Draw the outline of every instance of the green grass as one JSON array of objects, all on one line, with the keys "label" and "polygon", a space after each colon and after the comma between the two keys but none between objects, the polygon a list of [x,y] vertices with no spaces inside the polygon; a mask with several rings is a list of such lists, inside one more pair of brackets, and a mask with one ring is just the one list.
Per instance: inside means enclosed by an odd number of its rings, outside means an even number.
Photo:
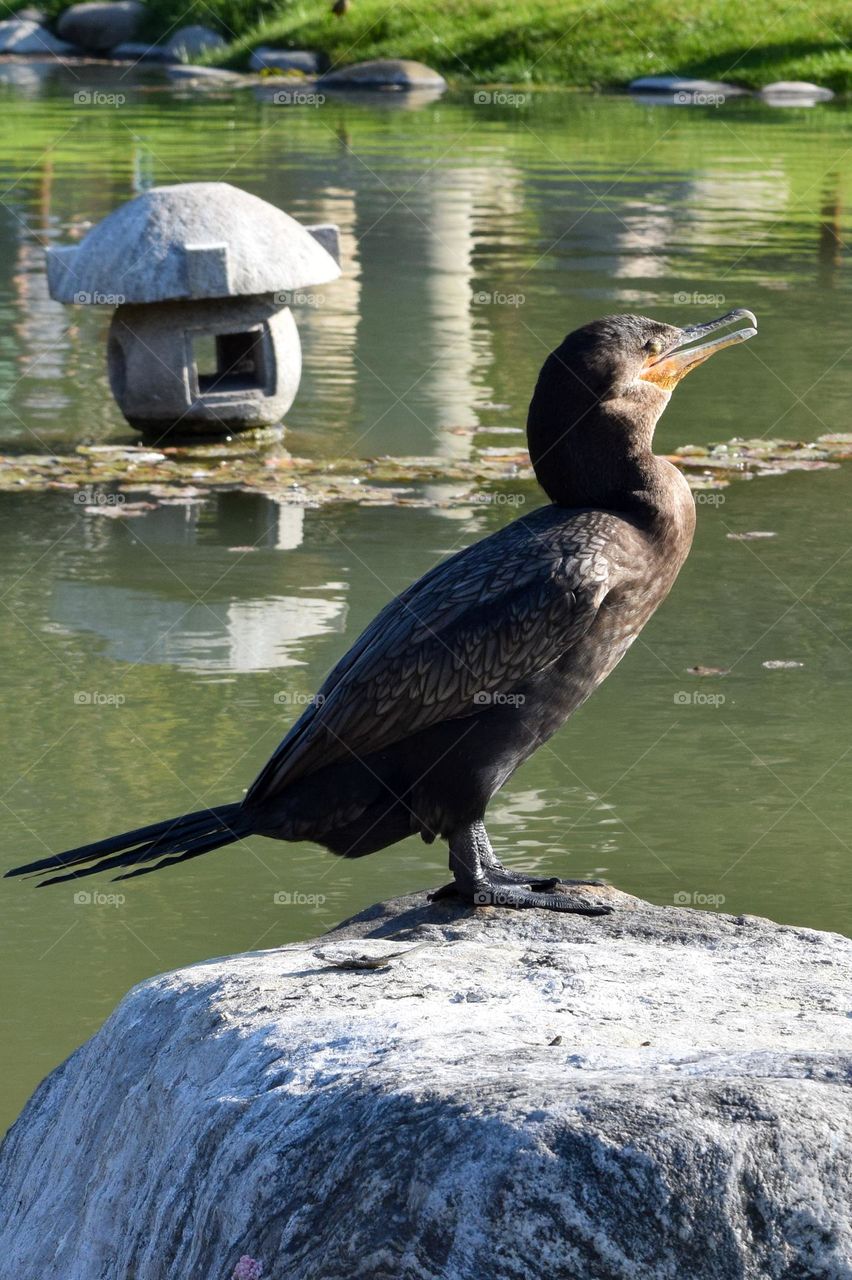
[{"label": "green grass", "polygon": [[[673,72],[734,81],[754,87],[779,79],[810,79],[841,92],[852,92],[852,7],[847,0],[445,0],[351,0],[350,12],[340,19],[330,14],[331,0],[196,0],[182,21],[215,25],[232,42],[222,64],[243,67],[252,48],[261,43],[322,50],[333,63],[347,63],[375,57],[405,57],[423,61],[456,81],[538,83],[579,87],[621,86],[637,75]],[[150,34],[159,36],[186,12],[182,0],[148,0]],[[64,0],[48,0],[49,5],[61,7]]]}]

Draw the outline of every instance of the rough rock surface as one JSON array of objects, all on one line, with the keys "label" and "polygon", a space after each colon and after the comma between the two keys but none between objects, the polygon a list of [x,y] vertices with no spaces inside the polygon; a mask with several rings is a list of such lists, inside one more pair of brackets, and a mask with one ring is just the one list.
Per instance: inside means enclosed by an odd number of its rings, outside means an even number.
[{"label": "rough rock surface", "polygon": [[840,1280],[852,1274],[849,1186],[852,943],[836,935],[678,908],[657,908],[602,888],[618,911],[597,918],[428,904],[423,894],[374,907],[319,941],[212,961],[152,979],[132,991],[96,1036],[40,1085],[0,1152],[0,1253],[8,1274],[51,1280],[225,1280],[242,1254],[261,1262],[268,1280],[722,1280]]},{"label": "rough rock surface", "polygon": [[36,56],[73,54],[79,51],[72,45],[56,37],[36,20],[9,19],[0,22],[0,53]]},{"label": "rough rock surface", "polygon": [[109,214],[76,245],[53,247],[46,252],[50,296],[67,303],[114,305],[258,295],[328,283],[340,275],[340,267],[303,225],[263,200],[229,183],[184,183],[150,189]]},{"label": "rough rock surface", "polygon": [[209,51],[226,47],[226,41],[217,33],[204,25],[188,25],[174,32],[164,47],[167,54],[174,61],[193,63],[203,54]]},{"label": "rough rock surface", "polygon": [[319,82],[323,87],[350,87],[360,89],[395,89],[400,90],[426,88],[446,88],[446,82],[440,74],[422,63],[403,59],[375,59],[335,69],[322,76]]},{"label": "rough rock surface", "polygon": [[84,2],[72,5],[61,14],[57,24],[57,32],[60,37],[86,49],[101,53],[133,39],[142,23],[146,6],[139,0],[84,0]]}]

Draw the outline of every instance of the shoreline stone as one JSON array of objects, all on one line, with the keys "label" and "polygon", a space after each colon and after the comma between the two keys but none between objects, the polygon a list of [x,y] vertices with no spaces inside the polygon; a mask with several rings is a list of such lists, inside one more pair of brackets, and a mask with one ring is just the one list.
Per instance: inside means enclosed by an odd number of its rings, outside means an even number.
[{"label": "shoreline stone", "polygon": [[194,63],[198,57],[208,52],[226,49],[227,43],[223,37],[208,27],[196,24],[182,27],[173,33],[163,47],[168,58],[175,62]]},{"label": "shoreline stone", "polygon": [[801,81],[779,81],[764,86],[757,95],[764,101],[774,105],[802,105],[809,106],[821,102],[831,101],[835,96],[832,90],[809,82]]},{"label": "shoreline stone", "polygon": [[80,48],[98,53],[104,53],[121,44],[133,40],[144,19],[145,7],[141,0],[84,0],[65,9],[57,21],[57,35]]},{"label": "shoreline stone", "polygon": [[16,19],[0,20],[0,54],[12,54],[24,56],[75,55],[81,52],[76,46],[54,35],[38,21]]},{"label": "shoreline stone", "polygon": [[672,75],[638,77],[628,84],[628,91],[635,94],[648,95],[674,96],[685,95],[690,98],[700,99],[706,96],[728,98],[749,96],[749,91],[739,86],[729,83]]},{"label": "shoreline stone", "polygon": [[607,1280],[770,1280],[845,1276],[852,1253],[850,1210],[852,1027],[847,1012],[852,943],[837,935],[677,907],[657,908],[608,887],[581,891],[617,908],[605,918],[479,909],[418,894],[371,907],[318,940],[204,962],[136,986],[96,1035],[41,1084],[0,1150],[0,1248],[10,1271],[50,1280],[225,1278],[243,1254],[260,1261],[266,1275],[294,1280],[550,1280],[557,1276]]},{"label": "shoreline stone", "polygon": [[447,87],[444,77],[424,64],[406,59],[376,59],[341,67],[337,67],[319,77],[317,84],[324,88],[401,91],[423,89],[443,89]]}]

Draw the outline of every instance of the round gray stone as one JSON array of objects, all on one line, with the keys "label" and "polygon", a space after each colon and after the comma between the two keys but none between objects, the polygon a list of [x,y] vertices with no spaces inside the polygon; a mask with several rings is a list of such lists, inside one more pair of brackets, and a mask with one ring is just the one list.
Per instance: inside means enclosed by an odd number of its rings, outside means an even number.
[{"label": "round gray stone", "polygon": [[335,88],[381,89],[402,90],[426,88],[446,88],[446,81],[438,72],[421,63],[403,59],[376,59],[338,68],[323,75],[320,81],[324,87]]},{"label": "round gray stone", "polygon": [[748,91],[731,83],[670,75],[646,76],[632,80],[628,87],[630,93],[672,95],[683,93],[691,95],[706,94],[720,95],[726,97],[746,96]]},{"label": "round gray stone", "polygon": [[60,37],[86,49],[98,52],[110,50],[125,41],[132,40],[141,25],[146,7],[138,0],[86,0],[86,2],[73,5],[62,13],[57,24],[57,31]]},{"label": "round gray stone", "polygon": [[181,28],[173,34],[164,47],[168,55],[172,61],[191,63],[208,51],[225,48],[227,42],[215,31],[202,25],[189,25]]},{"label": "round gray stone", "polygon": [[835,96],[832,90],[809,82],[797,81],[779,81],[767,85],[762,88],[759,95],[763,100],[769,102],[773,105],[812,105],[818,102],[829,101]]},{"label": "round gray stone", "polygon": [[340,267],[304,226],[282,211],[255,196],[225,183],[192,183],[151,189],[114,211],[88,233],[79,244],[47,250],[48,280],[51,296],[62,302],[110,305],[260,295],[326,283],[340,276]]},{"label": "round gray stone", "polygon": [[0,53],[7,53],[32,56],[75,54],[79,51],[75,46],[55,36],[37,21],[29,20],[10,19],[0,22]]}]

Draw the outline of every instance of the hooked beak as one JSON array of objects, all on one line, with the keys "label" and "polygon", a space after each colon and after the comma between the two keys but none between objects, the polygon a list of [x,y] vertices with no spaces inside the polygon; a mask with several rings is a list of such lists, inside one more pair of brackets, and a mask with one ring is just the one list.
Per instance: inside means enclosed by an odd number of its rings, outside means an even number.
[{"label": "hooked beak", "polygon": [[[687,327],[681,330],[679,338],[663,353],[649,357],[641,371],[640,377],[667,390],[673,389],[684,376],[717,352],[729,346],[746,341],[757,334],[757,322],[753,313],[744,309],[736,309],[719,318],[712,321]],[[749,326],[697,346],[688,346],[708,334],[744,318],[750,321]]]}]

